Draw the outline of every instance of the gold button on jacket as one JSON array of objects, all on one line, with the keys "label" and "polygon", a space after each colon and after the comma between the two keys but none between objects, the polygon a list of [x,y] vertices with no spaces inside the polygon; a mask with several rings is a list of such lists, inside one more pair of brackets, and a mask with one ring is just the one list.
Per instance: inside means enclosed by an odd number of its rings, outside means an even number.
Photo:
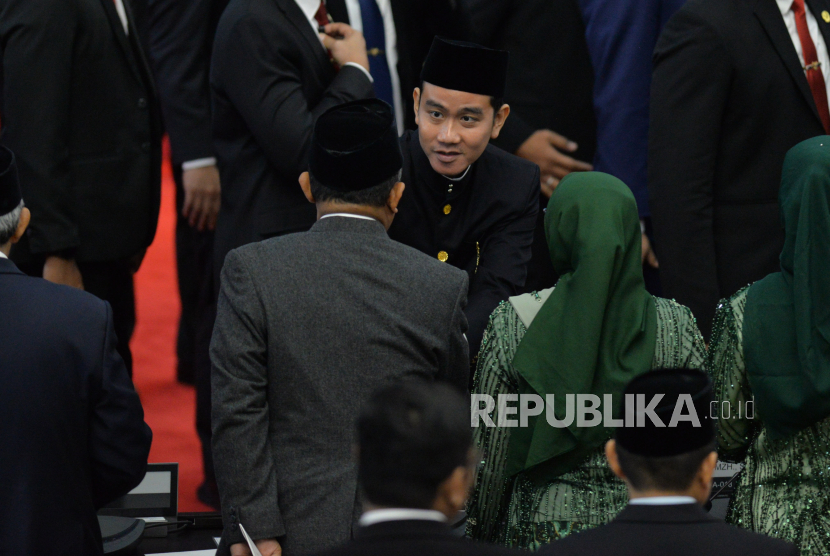
[{"label": "gold button on jacket", "polygon": [[440,251],[437,256],[438,260],[442,262],[446,262],[448,259],[448,253],[444,251]]},{"label": "gold button on jacket", "polygon": [[446,215],[450,214],[452,208],[450,204],[448,204],[443,207],[443,213]]}]

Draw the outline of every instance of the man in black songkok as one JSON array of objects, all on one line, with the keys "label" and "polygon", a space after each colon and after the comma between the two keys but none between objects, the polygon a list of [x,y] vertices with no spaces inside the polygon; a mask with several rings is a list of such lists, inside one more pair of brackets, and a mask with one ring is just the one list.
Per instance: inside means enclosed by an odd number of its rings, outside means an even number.
[{"label": "man in black songkok", "polygon": [[622,408],[625,425],[617,429],[615,437],[606,444],[606,455],[610,468],[628,487],[630,503],[611,523],[552,543],[539,552],[542,556],[577,555],[639,556],[645,554],[685,555],[722,554],[756,556],[798,554],[796,546],[727,525],[704,511],[710,494],[713,472],[717,463],[716,440],[716,420],[718,409],[714,401],[712,384],[705,372],[683,369],[664,369],[645,373],[632,380],[625,389]]},{"label": "man in black songkok", "polygon": [[357,471],[352,461],[353,423],[372,391],[391,379],[405,375],[447,380],[461,390],[467,387],[469,369],[464,312],[468,283],[467,274],[390,239],[386,232],[395,217],[405,187],[400,178],[402,160],[392,108],[381,100],[367,99],[332,108],[317,119],[311,144],[309,171],[299,178],[307,199],[315,204],[318,220],[309,231],[277,237],[231,251],[223,266],[217,318],[211,347],[214,460],[226,528],[217,554],[245,549],[241,528],[246,530],[264,555],[314,553],[348,540],[361,509],[357,494]]},{"label": "man in black songkok", "polygon": [[466,310],[469,326],[470,354],[476,355],[490,315],[499,302],[519,293],[525,282],[538,210],[539,167],[489,145],[490,140],[497,138],[510,112],[509,106],[503,103],[509,53],[472,44],[436,38],[423,67],[420,87],[413,92],[418,131],[409,131],[400,139],[404,158],[403,179],[409,191],[399,206],[399,213],[389,232],[392,238],[467,272],[470,278],[469,303]]}]

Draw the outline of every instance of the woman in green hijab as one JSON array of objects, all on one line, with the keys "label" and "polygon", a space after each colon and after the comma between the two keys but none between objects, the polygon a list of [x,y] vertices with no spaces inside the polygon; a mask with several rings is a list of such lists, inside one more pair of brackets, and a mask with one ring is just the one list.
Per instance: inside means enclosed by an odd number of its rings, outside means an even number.
[{"label": "woman in green hijab", "polygon": [[721,403],[718,440],[721,460],[745,463],[726,518],[735,525],[794,542],[804,555],[830,554],[830,136],[821,136],[802,142],[789,151],[785,160],[779,199],[786,240],[780,257],[781,271],[768,276],[720,303],[715,320],[708,365]]},{"label": "woman in green hijab", "polygon": [[[553,265],[561,277],[554,288],[504,300],[490,317],[478,361],[472,393],[497,397],[503,394],[555,395],[555,418],[566,421],[566,399],[569,394],[611,395],[616,406],[627,382],[652,368],[704,368],[705,347],[690,310],[672,301],[653,297],[646,292],[642,274],[640,225],[635,200],[628,187],[613,176],[594,172],[567,175],[552,195],[545,216],[546,234]],[[473,433],[483,456],[468,510],[468,535],[479,540],[532,549],[577,531],[606,523],[618,513],[627,502],[626,486],[607,468],[602,447],[613,431],[602,426],[553,428],[542,414],[528,419],[528,427],[480,426]],[[497,425],[498,409],[491,416]]]}]

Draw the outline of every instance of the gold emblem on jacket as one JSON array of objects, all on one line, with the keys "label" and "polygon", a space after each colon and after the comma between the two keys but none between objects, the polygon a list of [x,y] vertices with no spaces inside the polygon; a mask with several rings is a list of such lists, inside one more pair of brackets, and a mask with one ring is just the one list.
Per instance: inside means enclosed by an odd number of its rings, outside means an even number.
[{"label": "gold emblem on jacket", "polygon": [[830,12],[826,11],[822,11],[821,15],[823,20],[827,23],[830,23]]}]

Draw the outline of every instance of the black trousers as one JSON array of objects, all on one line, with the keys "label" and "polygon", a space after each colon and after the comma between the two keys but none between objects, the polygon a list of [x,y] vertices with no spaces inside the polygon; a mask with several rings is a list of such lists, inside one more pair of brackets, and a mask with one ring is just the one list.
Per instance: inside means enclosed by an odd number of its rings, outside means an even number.
[{"label": "black trousers", "polygon": [[216,312],[216,301],[213,263],[214,231],[199,231],[191,226],[181,214],[184,198],[181,167],[173,167],[177,193],[176,254],[181,310],[177,341],[178,377],[180,381],[194,383],[196,388],[196,429],[201,443],[206,484],[215,483],[211,446],[211,385],[210,380],[211,368],[209,349]]},{"label": "black trousers", "polygon": [[[85,290],[110,304],[113,312],[113,323],[117,339],[117,350],[124,361],[131,378],[133,365],[131,352],[129,344],[135,328],[136,318],[132,261],[128,260],[111,262],[77,262],[82,277]],[[45,257],[33,257],[31,261],[18,265],[20,270],[31,276],[42,277]]]}]

